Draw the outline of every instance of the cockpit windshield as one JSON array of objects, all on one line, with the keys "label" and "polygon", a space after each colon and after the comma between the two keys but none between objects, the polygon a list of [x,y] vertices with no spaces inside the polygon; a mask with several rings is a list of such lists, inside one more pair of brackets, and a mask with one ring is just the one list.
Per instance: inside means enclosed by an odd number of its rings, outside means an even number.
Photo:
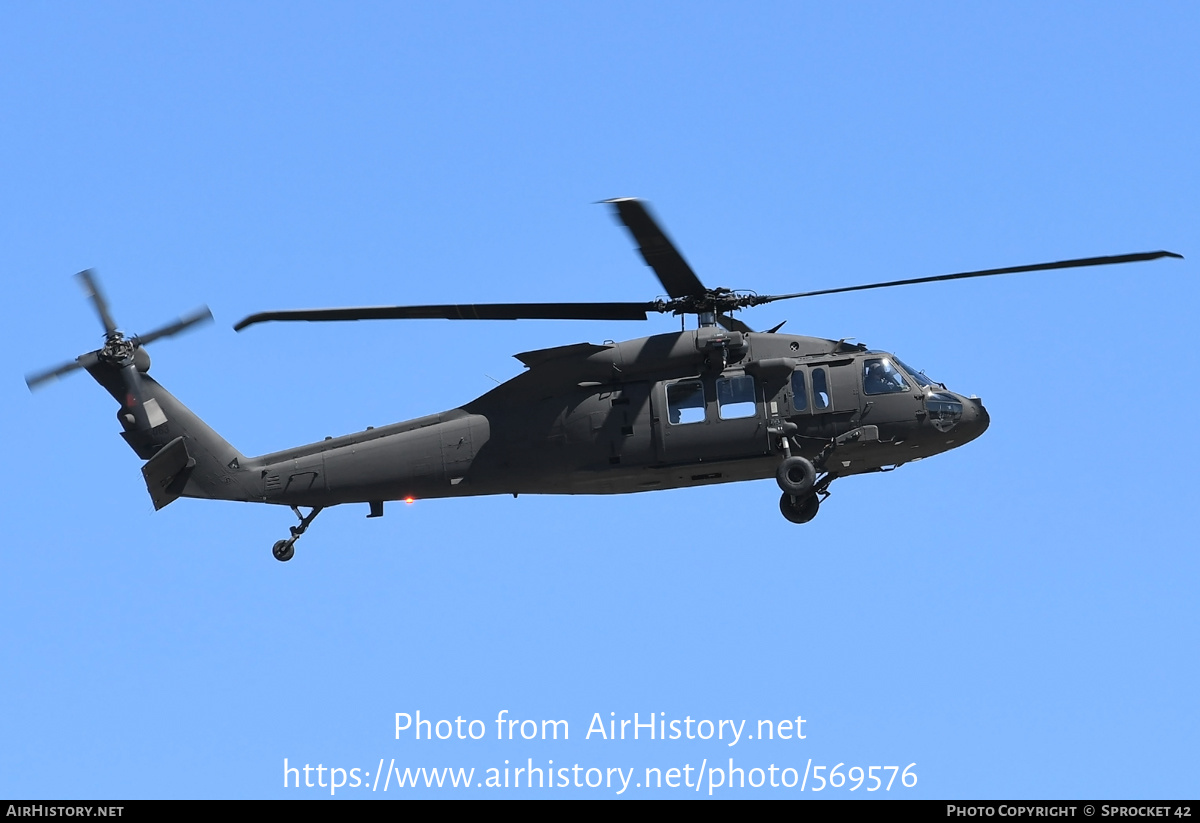
[{"label": "cockpit windshield", "polygon": [[894,358],[896,363],[900,365],[913,379],[919,385],[924,388],[942,385],[930,380],[922,371],[921,373],[898,358]]},{"label": "cockpit windshield", "polygon": [[864,361],[863,378],[864,392],[868,395],[872,395],[903,392],[909,389],[901,372],[892,364],[888,358],[874,358]]}]

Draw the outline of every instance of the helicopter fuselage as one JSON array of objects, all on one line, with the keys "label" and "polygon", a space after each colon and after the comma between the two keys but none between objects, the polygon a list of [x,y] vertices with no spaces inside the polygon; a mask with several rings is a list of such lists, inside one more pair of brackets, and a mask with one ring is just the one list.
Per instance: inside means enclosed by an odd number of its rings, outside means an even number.
[{"label": "helicopter fuselage", "polygon": [[[241,461],[228,479],[193,477],[182,496],[215,497],[223,487],[240,499],[303,506],[500,494],[616,494],[766,478],[775,474],[787,438],[788,451],[814,460],[824,449],[823,470],[837,477],[886,469],[952,449],[979,436],[989,424],[982,402],[949,392],[939,384],[901,370],[892,355],[825,339],[778,334],[748,334],[703,327],[619,343],[571,345],[517,355],[529,370],[461,408]],[[829,451],[835,438],[847,440]]]}]

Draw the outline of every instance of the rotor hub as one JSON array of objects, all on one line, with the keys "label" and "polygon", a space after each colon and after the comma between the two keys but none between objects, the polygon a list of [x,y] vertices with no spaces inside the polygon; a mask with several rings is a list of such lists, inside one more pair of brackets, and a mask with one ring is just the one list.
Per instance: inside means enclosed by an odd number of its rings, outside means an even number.
[{"label": "rotor hub", "polygon": [[123,366],[133,361],[137,347],[135,340],[125,338],[122,333],[116,332],[108,337],[104,346],[97,355],[100,360],[116,365]]},{"label": "rotor hub", "polygon": [[659,301],[659,311],[670,312],[675,315],[688,314],[724,314],[757,304],[759,299],[756,293],[748,291],[735,291],[727,288],[720,287],[706,290],[700,294],[684,296],[667,301]]}]

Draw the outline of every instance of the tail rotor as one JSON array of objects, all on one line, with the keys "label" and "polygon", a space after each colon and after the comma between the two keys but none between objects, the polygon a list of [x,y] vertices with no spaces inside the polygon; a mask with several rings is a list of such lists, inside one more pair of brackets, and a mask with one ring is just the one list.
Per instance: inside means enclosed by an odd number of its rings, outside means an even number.
[{"label": "tail rotor", "polygon": [[149,370],[150,360],[143,347],[150,342],[178,334],[199,324],[213,320],[208,308],[204,307],[146,334],[128,337],[118,328],[92,270],[83,270],[77,276],[105,329],[105,342],[102,348],[79,356],[74,360],[46,370],[26,375],[26,382],[31,391],[74,371],[84,369],[94,373],[98,380],[105,373],[117,379],[121,388],[122,417],[127,429],[146,431],[162,423],[162,414],[153,398],[147,398],[141,374]]}]

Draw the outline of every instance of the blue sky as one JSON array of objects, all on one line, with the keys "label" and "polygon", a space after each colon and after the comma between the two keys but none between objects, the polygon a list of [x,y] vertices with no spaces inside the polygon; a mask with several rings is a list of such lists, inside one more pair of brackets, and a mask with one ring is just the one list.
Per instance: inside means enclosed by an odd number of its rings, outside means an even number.
[{"label": "blue sky", "polygon": [[[870,797],[1195,797],[1198,674],[1195,442],[1187,423],[1200,398],[1193,362],[1200,177],[1200,12],[1194,4],[681,4],[54,4],[8,4],[0,11],[3,322],[11,345],[3,401],[9,444],[3,491],[7,524],[0,592],[0,797],[329,797],[330,788],[283,788],[284,762],[376,774],[378,766],[492,768],[621,769],[723,767],[913,766],[919,782]],[[393,506],[377,521],[361,506],[325,511],[284,565],[268,552],[292,522],[287,509],[185,500],[155,514],[106,394],[82,374],[30,395],[21,376],[99,346],[101,328],[70,275],[95,266],[122,327],[135,333],[207,302],[218,322],[152,348],[155,376],[244,453],[255,454],[455,407],[522,370],[512,353],[573,342],[633,338],[678,328],[670,317],[643,323],[371,323],[230,328],[246,314],[271,308],[399,303],[653,299],[662,289],[597,199],[646,197],[705,284],[778,293],[1077,257],[1169,248],[1190,259],[817,298],[754,309],[746,322],[882,347],[988,406],[991,430],[963,449],[883,475],[840,480],[815,522],[800,528],[780,518],[772,481],[629,496],[487,498]],[[757,721],[804,717],[805,740],[601,740],[585,734],[595,717]],[[339,788],[336,797],[470,796],[615,797],[615,788],[383,790]],[[395,714],[486,722],[484,740],[396,740]],[[569,721],[569,741],[495,740],[497,714]],[[714,788],[714,796],[813,796],[808,788]],[[630,788],[622,796],[696,796],[691,788]],[[814,796],[857,798],[847,785]]]}]

